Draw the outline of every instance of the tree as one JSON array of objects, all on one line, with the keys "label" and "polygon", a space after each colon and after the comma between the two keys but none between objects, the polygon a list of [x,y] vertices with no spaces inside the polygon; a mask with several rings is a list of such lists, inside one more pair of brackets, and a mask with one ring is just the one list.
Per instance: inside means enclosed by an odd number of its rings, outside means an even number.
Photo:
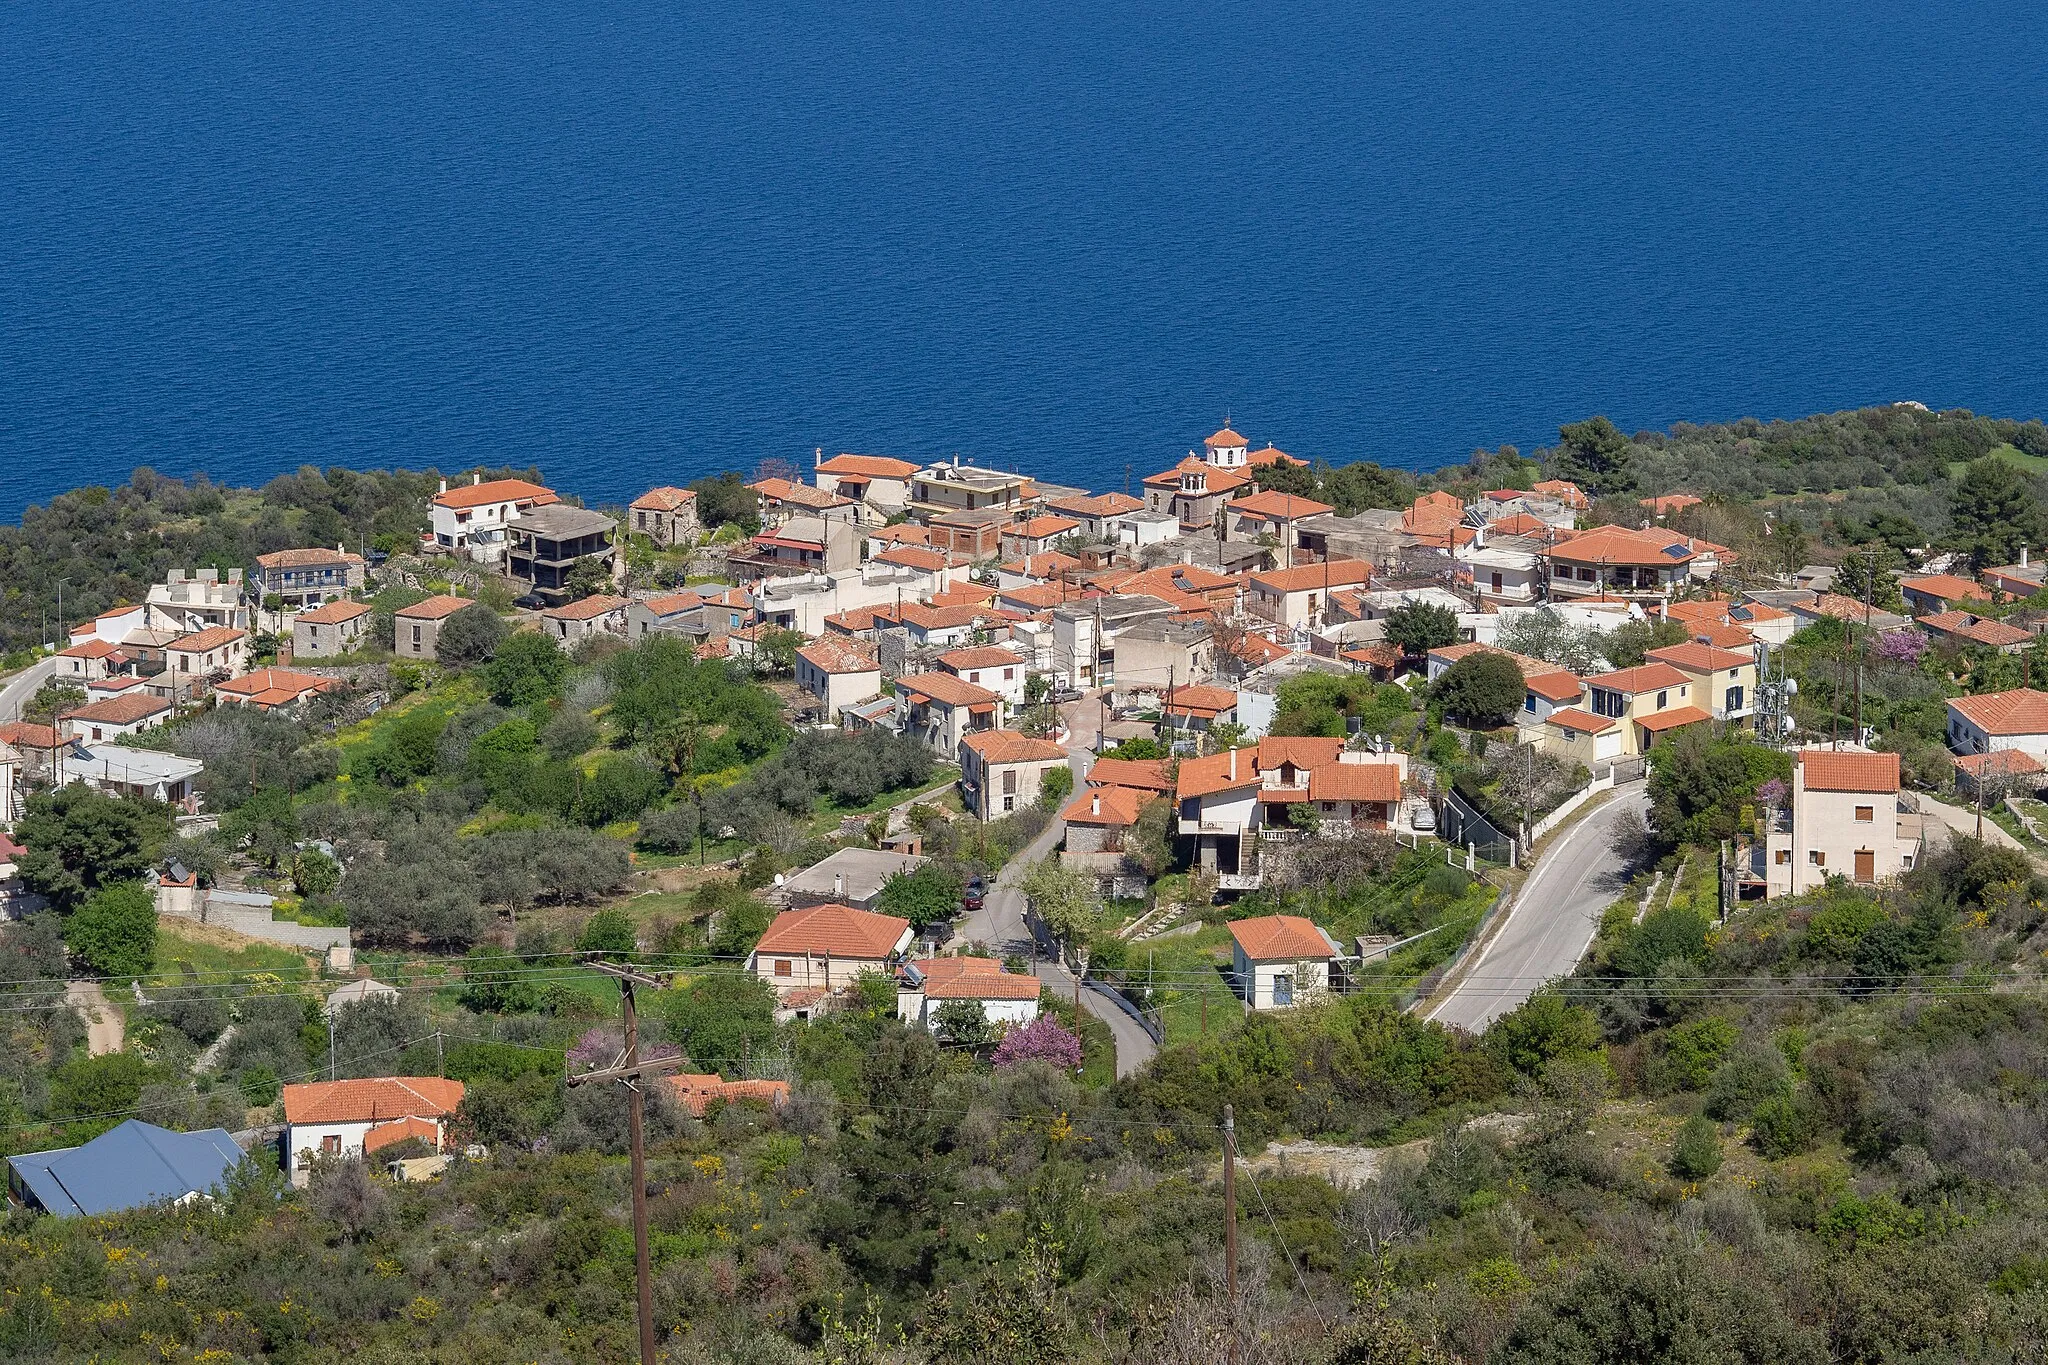
[{"label": "tree", "polygon": [[1029,899],[1031,907],[1054,936],[1070,946],[1085,939],[1094,924],[1096,910],[1095,886],[1092,878],[1049,858],[1033,865],[1022,880],[1020,888]]},{"label": "tree", "polygon": [[1503,724],[1522,708],[1527,692],[1521,669],[1514,659],[1493,651],[1478,651],[1454,662],[1433,686],[1433,695],[1449,714],[1475,726],[1488,727]]},{"label": "tree", "polygon": [[797,650],[807,642],[807,637],[800,632],[782,628],[771,628],[762,632],[756,643],[755,660],[757,669],[771,677],[794,674]]},{"label": "tree", "polygon": [[1544,661],[1581,675],[1591,672],[1603,657],[1600,632],[1572,624],[1559,611],[1547,606],[1519,614],[1503,622],[1496,637],[1496,644],[1503,650]]},{"label": "tree", "polygon": [[66,941],[72,954],[98,975],[133,978],[148,973],[154,965],[157,935],[157,923],[153,895],[141,882],[120,882],[94,891],[64,925]]},{"label": "tree", "polygon": [[1685,1180],[1702,1180],[1714,1174],[1721,1164],[1722,1156],[1719,1132],[1713,1123],[1701,1115],[1693,1115],[1682,1124],[1673,1146],[1669,1167],[1673,1175]]},{"label": "tree", "polygon": [[738,471],[730,471],[697,480],[688,486],[697,496],[698,515],[705,526],[714,528],[731,522],[750,534],[760,529],[758,494],[746,487],[745,478]]},{"label": "tree", "polygon": [[2024,474],[2002,458],[1988,457],[1971,462],[1951,488],[1951,543],[1968,554],[1975,568],[2011,563],[2022,548],[2040,543],[2044,536],[2042,512]]},{"label": "tree", "polygon": [[940,862],[929,861],[906,873],[900,872],[889,877],[882,886],[875,908],[879,913],[908,919],[913,929],[921,933],[931,924],[952,918],[961,908],[962,883],[959,875]]},{"label": "tree", "polygon": [[275,869],[290,861],[300,831],[290,794],[279,787],[260,787],[246,802],[221,816],[219,829],[231,848],[246,847],[252,856],[266,867]]},{"label": "tree", "polygon": [[1629,442],[1605,416],[1598,416],[1560,427],[1561,446],[1553,451],[1550,468],[1553,477],[1573,481],[1591,497],[1626,495],[1635,492],[1636,482],[1630,463]]},{"label": "tree", "polygon": [[500,945],[482,944],[471,950],[465,960],[460,1000],[464,1008],[480,1013],[520,1013],[532,1011],[538,1005],[538,992],[532,982],[525,979],[525,965]]},{"label": "tree", "polygon": [[1903,597],[1895,571],[1900,563],[1898,554],[1882,543],[1876,543],[1847,554],[1839,568],[1834,587],[1836,593],[1879,609],[1898,609],[1903,607]]},{"label": "tree", "polygon": [[86,704],[89,698],[84,687],[78,683],[54,678],[41,685],[23,709],[21,718],[54,726],[59,717]]},{"label": "tree", "polygon": [[1589,1009],[1568,1002],[1556,987],[1546,987],[1490,1026],[1484,1036],[1485,1049],[1502,1062],[1527,1075],[1539,1076],[1551,1062],[1560,1059],[1580,1061],[1596,1056],[1601,1037],[1598,1021]]},{"label": "tree", "polygon": [[1601,649],[1612,666],[1618,669],[1639,666],[1644,663],[1649,650],[1684,643],[1689,637],[1687,628],[1679,621],[1644,619],[1629,621],[1607,633],[1602,641]]},{"label": "tree", "polygon": [[574,814],[577,822],[594,829],[636,817],[651,806],[661,793],[662,785],[659,775],[649,766],[630,757],[614,754],[602,758],[589,777],[585,779],[575,801]]},{"label": "tree", "polygon": [[307,848],[298,852],[293,862],[294,887],[301,896],[318,899],[331,896],[339,886],[342,870],[336,861],[316,848]]},{"label": "tree", "polygon": [[950,999],[942,1002],[934,1014],[940,1035],[947,1041],[961,1047],[974,1048],[984,1046],[994,1039],[995,1032],[987,1017],[986,1009],[981,1001],[969,999]]},{"label": "tree", "polygon": [[579,951],[617,957],[629,957],[637,951],[637,933],[633,920],[623,909],[613,907],[599,910],[585,924],[577,944]]},{"label": "tree", "polygon": [[1035,1060],[1046,1061],[1063,1070],[1079,1070],[1083,1060],[1080,1039],[1049,1014],[1042,1014],[1028,1024],[1005,1033],[990,1059],[997,1068],[1002,1069]]},{"label": "tree", "polygon": [[525,707],[555,698],[569,669],[569,659],[554,642],[537,632],[521,631],[508,638],[484,666],[482,674],[494,701],[504,707]]},{"label": "tree", "polygon": [[610,555],[589,555],[581,559],[570,569],[563,586],[571,597],[578,600],[609,591],[614,585]]},{"label": "tree", "polygon": [[682,1043],[695,1065],[737,1075],[742,1058],[762,1055],[773,1041],[776,1028],[773,1015],[777,1002],[774,987],[749,973],[708,973],[693,980],[682,988],[661,993],[656,1001],[672,1037]]},{"label": "tree", "polygon": [[1384,620],[1384,638],[1411,657],[1421,657],[1431,650],[1453,644],[1458,638],[1457,614],[1447,606],[1411,600],[1394,609]]},{"label": "tree", "polygon": [[14,835],[28,850],[18,862],[23,882],[64,913],[76,909],[93,890],[111,883],[140,879],[170,836],[172,823],[168,806],[136,798],[111,797],[76,782],[56,792],[32,797]]},{"label": "tree", "polygon": [[482,603],[471,603],[450,615],[443,623],[435,645],[436,660],[445,667],[460,669],[476,666],[490,660],[505,643],[510,632],[504,621]]},{"label": "tree", "polygon": [[1688,727],[1656,745],[1650,753],[1650,825],[1665,843],[1693,842],[1710,845],[1735,836],[1743,808],[1751,804],[1761,784],[1772,778],[1789,779],[1791,759],[1786,754],[1734,738],[1713,738],[1698,727]]},{"label": "tree", "polygon": [[1063,765],[1049,770],[1042,775],[1038,803],[1044,810],[1059,811],[1073,791],[1074,781],[1070,767]]}]

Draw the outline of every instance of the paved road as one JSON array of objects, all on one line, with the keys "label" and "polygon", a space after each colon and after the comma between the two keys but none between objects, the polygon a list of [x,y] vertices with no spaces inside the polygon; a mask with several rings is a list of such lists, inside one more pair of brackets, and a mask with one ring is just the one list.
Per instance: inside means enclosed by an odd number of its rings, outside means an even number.
[{"label": "paved road", "polygon": [[[1944,843],[1950,836],[1978,837],[1978,813],[1974,808],[1944,803],[1925,793],[1914,793],[1915,799],[1924,818],[1924,833],[1930,843]],[[1986,815],[1982,822],[1982,839],[1989,845],[2027,852],[2026,847]]]},{"label": "paved road", "polygon": [[44,659],[32,664],[8,680],[0,689],[0,721],[14,721],[20,718],[22,711],[38,690],[55,673],[56,659]]},{"label": "paved road", "polygon": [[1572,972],[1592,941],[1603,912],[1621,891],[1625,872],[1612,844],[1613,821],[1625,811],[1645,812],[1647,801],[1642,786],[1633,784],[1571,826],[1540,856],[1508,915],[1470,968],[1427,1018],[1476,1033],[1523,1002],[1547,981]]},{"label": "paved road", "polygon": [[[1097,992],[1083,988],[1080,994],[1082,1008],[1108,1026],[1113,1037],[1115,1052],[1115,1074],[1121,1078],[1137,1072],[1155,1056],[1157,1049],[1150,1036],[1134,1018]],[[1073,999],[1075,983],[1073,975],[1061,964],[1043,961],[1035,969],[1040,980],[1068,1000]]]}]

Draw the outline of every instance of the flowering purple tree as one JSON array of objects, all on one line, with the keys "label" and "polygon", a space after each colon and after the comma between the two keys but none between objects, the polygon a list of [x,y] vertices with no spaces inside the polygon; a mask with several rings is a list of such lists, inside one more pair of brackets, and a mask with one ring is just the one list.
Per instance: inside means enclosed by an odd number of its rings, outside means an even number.
[{"label": "flowering purple tree", "polygon": [[1928,636],[1920,630],[1907,628],[1883,632],[1877,636],[1875,651],[1879,658],[1891,662],[1912,665],[1917,665],[1928,646]]},{"label": "flowering purple tree", "polygon": [[1041,1016],[1025,1026],[1010,1029],[1003,1037],[992,1054],[992,1064],[998,1068],[1005,1068],[1034,1059],[1048,1061],[1063,1069],[1078,1070],[1082,1064],[1082,1051],[1079,1039],[1051,1016]]},{"label": "flowering purple tree", "polygon": [[[610,1066],[622,1055],[624,1048],[624,1035],[617,1029],[600,1026],[587,1030],[567,1053],[567,1060],[571,1071],[582,1072]],[[667,1043],[643,1043],[640,1050],[642,1060],[652,1060],[681,1055],[681,1049]]]},{"label": "flowering purple tree", "polygon": [[1756,792],[1756,798],[1758,802],[1771,809],[1783,808],[1789,798],[1789,787],[1782,778],[1771,778],[1759,786]]}]

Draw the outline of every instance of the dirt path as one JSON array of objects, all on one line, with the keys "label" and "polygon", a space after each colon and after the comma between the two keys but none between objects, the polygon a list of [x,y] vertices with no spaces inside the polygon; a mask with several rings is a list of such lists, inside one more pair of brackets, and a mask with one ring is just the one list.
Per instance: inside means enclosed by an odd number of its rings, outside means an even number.
[{"label": "dirt path", "polygon": [[81,1014],[87,1024],[89,1055],[98,1056],[121,1051],[124,1043],[124,1018],[110,1003],[98,982],[75,980],[68,983],[66,990],[66,1001]]}]

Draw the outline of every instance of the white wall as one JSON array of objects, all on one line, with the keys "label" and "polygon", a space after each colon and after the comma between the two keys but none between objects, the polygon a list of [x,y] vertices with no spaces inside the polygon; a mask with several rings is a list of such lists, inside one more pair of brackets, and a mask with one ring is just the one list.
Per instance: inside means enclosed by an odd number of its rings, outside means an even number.
[{"label": "white wall", "polygon": [[[1252,985],[1246,1001],[1252,1010],[1268,1010],[1308,1004],[1328,997],[1330,984],[1330,962],[1326,959],[1308,959],[1297,961],[1251,963],[1245,956],[1241,947],[1233,943],[1233,960],[1242,995],[1248,979]],[[1283,1005],[1276,1000],[1278,983],[1284,976],[1292,981],[1291,1003]]]}]

